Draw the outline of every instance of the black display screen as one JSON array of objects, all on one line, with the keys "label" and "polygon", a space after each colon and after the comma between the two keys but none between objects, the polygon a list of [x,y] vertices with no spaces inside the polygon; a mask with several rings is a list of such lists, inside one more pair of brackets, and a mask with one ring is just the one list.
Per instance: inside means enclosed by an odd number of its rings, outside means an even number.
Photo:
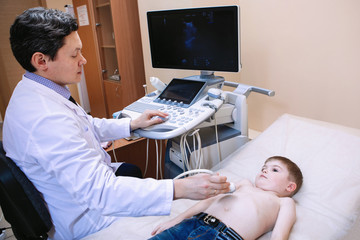
[{"label": "black display screen", "polygon": [[185,104],[190,104],[200,91],[206,83],[201,81],[197,81],[180,79],[173,79],[169,84],[163,91],[158,98],[160,99],[164,99],[173,101],[182,102]]},{"label": "black display screen", "polygon": [[222,7],[196,8],[160,11],[152,11],[147,13],[149,35],[152,65],[155,68],[186,69],[197,70],[238,72],[240,68],[239,25],[239,12],[237,6],[226,6]]}]

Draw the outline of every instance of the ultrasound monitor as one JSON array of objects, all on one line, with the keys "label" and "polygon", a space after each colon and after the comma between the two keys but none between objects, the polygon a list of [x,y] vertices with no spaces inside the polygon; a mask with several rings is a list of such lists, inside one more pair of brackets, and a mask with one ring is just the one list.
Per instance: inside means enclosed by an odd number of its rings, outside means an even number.
[{"label": "ultrasound monitor", "polygon": [[152,65],[155,68],[198,70],[213,73],[214,71],[233,72],[239,72],[241,68],[240,57],[239,18],[239,10],[238,6],[222,6],[220,7],[212,7],[183,9],[156,11],[151,11],[147,13],[149,36]]}]

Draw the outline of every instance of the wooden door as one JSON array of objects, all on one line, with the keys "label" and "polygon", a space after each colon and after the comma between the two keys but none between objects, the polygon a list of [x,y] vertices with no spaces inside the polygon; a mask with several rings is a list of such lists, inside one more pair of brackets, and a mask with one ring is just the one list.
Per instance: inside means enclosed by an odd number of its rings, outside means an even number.
[{"label": "wooden door", "polygon": [[102,80],[101,65],[96,34],[96,28],[94,20],[94,7],[92,1],[84,0],[73,0],[74,10],[75,14],[78,19],[78,7],[86,8],[89,21],[89,25],[79,26],[78,33],[81,39],[83,45],[82,52],[84,56],[87,60],[87,63],[84,67],[84,71],[89,99],[91,111],[91,115],[95,117],[104,118],[108,117],[103,83]]},{"label": "wooden door", "polygon": [[29,8],[41,6],[45,6],[42,0],[1,0],[0,15],[0,74],[1,72],[0,81],[0,112],[2,117],[6,116],[5,115],[5,111],[13,91],[18,82],[20,81],[25,71],[16,60],[12,53],[9,40],[9,31],[10,27],[13,23],[16,17],[24,11]]}]

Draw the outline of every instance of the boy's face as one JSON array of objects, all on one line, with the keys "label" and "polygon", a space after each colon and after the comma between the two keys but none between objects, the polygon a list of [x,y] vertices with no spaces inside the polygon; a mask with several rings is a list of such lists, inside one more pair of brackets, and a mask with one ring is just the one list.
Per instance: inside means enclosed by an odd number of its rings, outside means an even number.
[{"label": "boy's face", "polygon": [[279,197],[290,196],[292,192],[296,189],[296,184],[289,180],[289,172],[286,166],[281,162],[277,160],[271,160],[264,164],[260,173],[256,177],[255,182],[255,186],[263,190],[275,192]]},{"label": "boy's face", "polygon": [[77,83],[81,81],[82,65],[86,64],[86,59],[82,56],[81,51],[82,47],[82,43],[78,34],[75,30],[74,32],[65,37],[64,41],[64,45],[59,49],[54,59],[52,60],[48,59],[47,65],[48,67],[46,77],[56,83],[63,86],[69,84]]}]

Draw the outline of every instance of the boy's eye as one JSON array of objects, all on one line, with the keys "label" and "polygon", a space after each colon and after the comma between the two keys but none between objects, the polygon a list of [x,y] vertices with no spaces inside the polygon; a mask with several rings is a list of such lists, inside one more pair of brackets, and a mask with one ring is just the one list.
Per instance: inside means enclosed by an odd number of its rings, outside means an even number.
[{"label": "boy's eye", "polygon": [[273,171],[274,172],[279,172],[278,169],[274,168]]}]

